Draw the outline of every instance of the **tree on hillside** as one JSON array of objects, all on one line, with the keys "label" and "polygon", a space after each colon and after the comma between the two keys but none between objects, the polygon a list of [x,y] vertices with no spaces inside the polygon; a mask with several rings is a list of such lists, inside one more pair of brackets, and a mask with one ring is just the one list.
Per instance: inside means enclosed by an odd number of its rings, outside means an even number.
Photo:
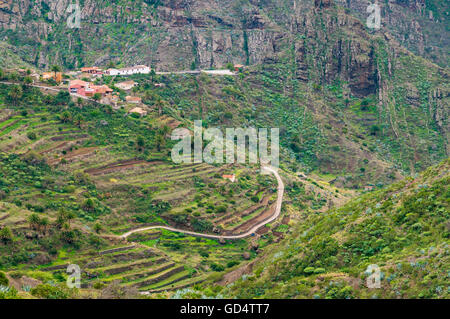
[{"label": "tree on hillside", "polygon": [[41,218],[39,222],[39,230],[41,230],[44,234],[48,231],[47,230],[49,223],[49,219],[46,217],[42,218]]},{"label": "tree on hillside", "polygon": [[70,113],[71,112],[65,111],[61,114],[60,118],[61,122],[65,123],[70,122],[72,117]]},{"label": "tree on hillside", "polygon": [[35,230],[39,229],[40,222],[40,218],[35,212],[28,217],[28,221],[30,225],[31,228]]},{"label": "tree on hillside", "polygon": [[33,83],[33,81],[31,77],[30,76],[26,76],[25,78],[24,76],[23,82],[25,86],[28,86]]},{"label": "tree on hillside", "polygon": [[51,71],[54,72],[54,76],[55,82],[57,77],[57,72],[61,72],[61,67],[58,65],[55,65],[51,66]]},{"label": "tree on hillside", "polygon": [[8,97],[11,99],[14,105],[17,105],[17,102],[21,99],[23,95],[23,91],[21,87],[18,85],[13,85],[10,89],[8,93]]},{"label": "tree on hillside", "polygon": [[75,218],[75,214],[72,212],[61,208],[58,212],[57,215],[55,223],[58,228],[63,228],[63,227],[66,223],[69,227],[70,229],[70,221],[74,219]]},{"label": "tree on hillside", "polygon": [[11,241],[12,241],[13,237],[12,233],[9,227],[6,226],[1,229],[0,230],[0,240],[5,244]]},{"label": "tree on hillside", "polygon": [[94,226],[94,229],[95,233],[98,233],[96,234],[100,233],[100,232],[103,228],[101,224],[100,223],[96,223]]},{"label": "tree on hillside", "polygon": [[93,98],[94,101],[99,101],[101,98],[102,97],[100,93],[95,93],[92,98]]},{"label": "tree on hillside", "polygon": [[152,82],[154,81],[154,77],[156,76],[156,72],[155,71],[153,67],[150,72],[151,83]]},{"label": "tree on hillside", "polygon": [[164,147],[165,143],[165,139],[164,136],[161,132],[158,132],[157,136],[156,134],[156,141],[155,139],[156,145],[158,152],[160,152],[163,145]]},{"label": "tree on hillside", "polygon": [[9,279],[7,278],[5,273],[4,272],[0,272],[0,285],[2,286],[6,286],[6,288],[9,284]]},{"label": "tree on hillside", "polygon": [[59,105],[65,105],[69,104],[72,100],[69,92],[65,90],[62,90],[58,92],[54,99],[54,104]]},{"label": "tree on hillside", "polygon": [[73,119],[74,124],[80,128],[82,127],[82,123],[84,120],[83,116],[79,114],[76,114]]},{"label": "tree on hillside", "polygon": [[161,116],[162,114],[163,102],[162,98],[158,95],[157,94],[155,101],[155,105],[158,109],[158,115]]},{"label": "tree on hillside", "polygon": [[142,150],[145,146],[145,140],[142,136],[138,136],[137,139],[136,143],[138,147],[138,150],[141,151],[142,151]]},{"label": "tree on hillside", "polygon": [[83,208],[85,211],[92,212],[95,210],[95,204],[93,199],[91,198],[89,198],[84,202],[83,207]]}]

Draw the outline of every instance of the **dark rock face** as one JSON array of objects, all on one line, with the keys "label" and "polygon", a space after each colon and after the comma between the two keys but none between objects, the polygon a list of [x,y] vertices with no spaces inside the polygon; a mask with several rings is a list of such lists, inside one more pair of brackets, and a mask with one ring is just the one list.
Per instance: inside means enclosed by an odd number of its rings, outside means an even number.
[{"label": "dark rock face", "polygon": [[[377,1],[381,9],[382,31],[390,33],[404,46],[416,54],[423,56],[434,61],[442,66],[448,65],[448,49],[449,41],[446,30],[448,30],[450,21],[448,18],[448,13],[450,9],[450,1],[432,0],[428,1],[422,0],[388,0],[386,1]],[[335,4],[348,8],[350,12],[359,18],[364,22],[367,18],[366,9],[368,5],[368,0],[335,0]]]},{"label": "dark rock face", "polygon": [[315,7],[318,8],[326,8],[331,6],[332,4],[333,6],[333,0],[315,0],[314,3]]}]

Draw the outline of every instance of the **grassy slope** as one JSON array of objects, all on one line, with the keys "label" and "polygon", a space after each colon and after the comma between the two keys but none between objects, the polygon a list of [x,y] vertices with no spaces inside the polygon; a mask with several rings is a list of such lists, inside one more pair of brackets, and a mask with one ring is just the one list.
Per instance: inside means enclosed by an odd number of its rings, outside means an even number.
[{"label": "grassy slope", "polygon": [[[141,234],[132,240],[138,243],[138,252],[148,247],[160,251],[171,267],[162,269],[151,266],[160,272],[150,274],[142,273],[147,266],[133,266],[129,263],[139,260],[145,263],[147,256],[121,257],[122,267],[115,275],[104,274],[104,268],[114,263],[113,257],[98,257],[96,251],[118,246],[111,234],[120,234],[131,228],[150,223],[171,223],[183,228],[211,232],[212,225],[230,230],[255,217],[266,208],[260,208],[246,216],[241,216],[242,212],[266,198],[273,203],[275,190],[273,178],[260,176],[252,166],[217,167],[206,165],[175,165],[166,160],[170,142],[157,149],[155,139],[159,126],[167,120],[167,114],[160,118],[155,109],[145,118],[124,117],[124,111],[112,111],[104,106],[84,105],[81,109],[64,95],[50,96],[28,87],[23,88],[22,96],[16,100],[10,99],[11,86],[2,85],[0,89],[1,111],[0,141],[1,157],[0,169],[1,223],[12,231],[13,238],[0,243],[0,267],[18,278],[28,276],[44,282],[65,280],[66,275],[63,270],[45,270],[46,267],[74,262],[83,267],[89,276],[83,279],[89,285],[119,279],[126,286],[133,277],[133,281],[155,280],[140,289],[157,289],[181,286],[205,279],[209,276],[220,276],[228,269],[235,267],[244,260],[243,253],[250,250],[250,241],[246,240],[223,245],[216,241],[200,239],[164,231],[156,234]],[[284,214],[294,216],[294,207],[303,207],[311,202],[311,211],[323,209],[329,202],[345,197],[339,193],[329,196],[336,189],[328,185],[313,191],[312,180],[295,184],[286,175],[289,194],[296,194],[297,198]],[[287,224],[278,220],[257,243],[262,251],[279,239],[271,232],[286,232]],[[60,211],[73,213],[73,218],[66,225],[58,226],[57,221]],[[33,214],[48,221],[48,225],[32,226],[27,219]],[[235,172],[239,181],[232,184],[221,179],[221,174]],[[125,169],[116,169],[119,161],[138,161]],[[138,149],[136,142],[138,135],[144,138],[144,146]],[[86,265],[95,259],[100,264],[90,268]],[[256,252],[251,250],[249,258],[255,258]],[[96,225],[102,225],[98,233],[94,231]],[[186,265],[183,271],[179,265]]]},{"label": "grassy slope", "polygon": [[[271,250],[253,266],[253,273],[242,276],[239,280],[223,289],[207,288],[203,291],[188,291],[186,295],[197,296],[203,294],[216,294],[220,291],[220,296],[244,298],[374,298],[448,298],[449,235],[450,231],[448,223],[450,198],[449,180],[450,159],[430,168],[415,179],[409,178],[378,191],[369,193],[354,199],[338,209],[333,209],[325,213],[303,214],[303,218],[292,234],[277,247]],[[368,275],[365,271],[370,264],[377,264],[381,269],[381,289],[367,289],[365,282]]]},{"label": "grassy slope", "polygon": [[28,63],[23,60],[18,53],[14,51],[14,49],[18,49],[11,46],[11,45],[4,42],[0,41],[0,52],[2,53],[0,57],[0,68],[8,68],[12,69],[17,68],[31,69],[35,69],[35,67],[33,67]]}]

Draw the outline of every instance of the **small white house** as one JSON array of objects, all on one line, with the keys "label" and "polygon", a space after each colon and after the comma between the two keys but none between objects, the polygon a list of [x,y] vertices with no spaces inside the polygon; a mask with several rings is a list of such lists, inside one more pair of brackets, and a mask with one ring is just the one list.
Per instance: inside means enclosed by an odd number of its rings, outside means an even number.
[{"label": "small white house", "polygon": [[133,81],[123,81],[125,82],[116,83],[115,86],[120,89],[125,90],[131,90],[135,85],[136,87],[137,83]]},{"label": "small white house", "polygon": [[150,67],[143,65],[136,65],[138,66],[129,67],[118,69],[108,69],[106,72],[107,74],[112,76],[119,75],[124,75],[143,74],[147,74],[151,71]]}]

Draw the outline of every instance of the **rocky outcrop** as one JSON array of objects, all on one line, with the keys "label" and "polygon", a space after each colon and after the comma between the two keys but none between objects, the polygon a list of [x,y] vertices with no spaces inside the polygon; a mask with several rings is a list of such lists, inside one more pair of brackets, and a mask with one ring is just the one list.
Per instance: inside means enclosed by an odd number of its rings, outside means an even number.
[{"label": "rocky outcrop", "polygon": [[[385,1],[377,1],[381,9],[382,27],[382,31],[391,33],[401,44],[415,53],[430,59],[443,66],[448,64],[448,55],[447,48],[449,44],[447,33],[449,26],[449,21],[448,16],[450,8],[450,4],[448,1],[434,0],[427,1],[423,0],[389,0]],[[350,12],[358,17],[365,22],[369,14],[366,11],[369,1],[365,0],[335,0],[336,4],[348,8]]]}]

